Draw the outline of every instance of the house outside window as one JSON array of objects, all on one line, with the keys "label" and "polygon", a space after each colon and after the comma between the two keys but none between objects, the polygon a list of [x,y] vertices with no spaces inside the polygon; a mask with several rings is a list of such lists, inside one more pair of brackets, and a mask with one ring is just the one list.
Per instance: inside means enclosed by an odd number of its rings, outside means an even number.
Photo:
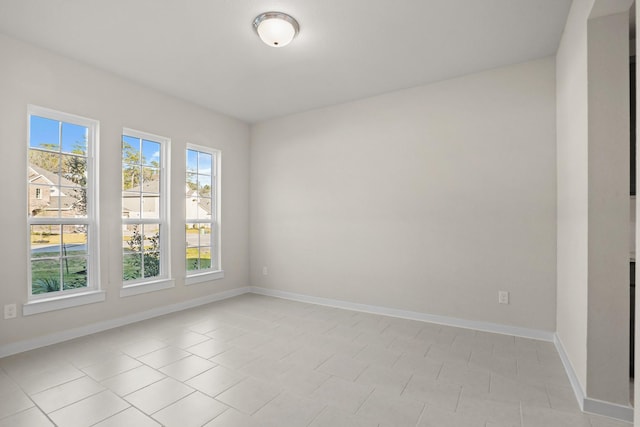
[{"label": "house outside window", "polygon": [[185,210],[186,222],[185,227],[187,284],[191,284],[224,277],[221,265],[220,240],[220,162],[221,154],[219,150],[188,144],[186,152],[186,187]]},{"label": "house outside window", "polygon": [[124,129],[122,139],[122,244],[123,296],[167,288],[173,286],[173,282],[170,278],[168,202],[169,197],[168,184],[168,161],[169,139],[130,129]]},{"label": "house outside window", "polygon": [[[98,129],[98,121],[35,106],[28,106],[28,131],[27,187],[28,201],[27,220],[29,229],[28,240],[30,259],[28,275],[29,291],[29,301],[37,302],[65,295],[79,295],[99,290],[98,234],[96,217],[97,207],[96,161]],[[25,305],[25,315],[49,310],[42,304]],[[104,298],[98,297],[85,302],[95,302]],[[57,305],[53,309],[61,308]]]}]

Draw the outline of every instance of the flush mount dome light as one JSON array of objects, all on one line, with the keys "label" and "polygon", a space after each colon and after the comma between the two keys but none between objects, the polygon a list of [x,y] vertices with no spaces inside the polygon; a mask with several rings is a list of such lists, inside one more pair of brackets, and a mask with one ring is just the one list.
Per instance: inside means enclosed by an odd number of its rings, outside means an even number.
[{"label": "flush mount dome light", "polygon": [[299,31],[299,24],[292,16],[279,12],[267,12],[259,15],[254,19],[253,24],[254,28],[261,39],[264,43],[272,47],[283,47],[290,43]]}]

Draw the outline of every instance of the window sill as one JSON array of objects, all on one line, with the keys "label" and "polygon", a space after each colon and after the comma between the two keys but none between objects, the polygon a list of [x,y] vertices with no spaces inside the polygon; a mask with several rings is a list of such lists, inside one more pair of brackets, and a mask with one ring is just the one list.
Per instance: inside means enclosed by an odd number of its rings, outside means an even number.
[{"label": "window sill", "polygon": [[216,280],[224,278],[224,270],[218,270],[214,271],[196,274],[190,275],[185,278],[185,285],[189,285]]},{"label": "window sill", "polygon": [[160,280],[149,282],[140,283],[123,286],[120,291],[120,297],[125,297],[137,295],[175,287],[175,281],[172,279],[163,279],[165,280]]},{"label": "window sill", "polygon": [[61,296],[56,297],[31,301],[23,305],[23,316],[27,316],[57,310],[83,305],[95,303],[104,301],[106,298],[105,291],[92,291]]}]

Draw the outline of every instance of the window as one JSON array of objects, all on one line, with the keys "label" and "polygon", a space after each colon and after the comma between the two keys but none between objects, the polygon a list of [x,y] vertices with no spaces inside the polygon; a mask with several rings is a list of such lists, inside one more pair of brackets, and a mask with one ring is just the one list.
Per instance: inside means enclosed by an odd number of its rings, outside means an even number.
[{"label": "window", "polygon": [[[97,204],[95,158],[97,150],[98,121],[93,120],[34,106],[29,106],[27,184],[28,212],[28,241],[30,258],[29,279],[29,304],[25,305],[24,315],[61,308],[60,304],[46,309],[46,304],[34,304],[62,296],[85,295],[99,290],[98,235],[96,221]],[[103,295],[86,301],[91,302],[104,299]],[[63,306],[72,306],[82,302],[67,303]]]},{"label": "window", "polygon": [[220,202],[219,171],[220,151],[192,145],[188,145],[186,152],[186,198],[185,202],[186,222],[186,258],[187,284],[223,277],[220,262]]},{"label": "window", "polygon": [[169,139],[128,129],[124,129],[122,140],[122,239],[123,245],[122,260],[124,289],[120,294],[124,296],[171,287],[174,283],[170,281],[168,215],[168,171],[167,164]]}]

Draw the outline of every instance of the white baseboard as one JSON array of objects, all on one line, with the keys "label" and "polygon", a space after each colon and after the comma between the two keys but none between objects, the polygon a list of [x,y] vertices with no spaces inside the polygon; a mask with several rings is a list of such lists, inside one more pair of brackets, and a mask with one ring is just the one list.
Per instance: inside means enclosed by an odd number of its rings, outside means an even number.
[{"label": "white baseboard", "polygon": [[585,395],[583,388],[579,381],[576,373],[575,372],[562,343],[558,335],[554,333],[554,339],[553,341],[556,348],[560,357],[574,392],[577,401],[580,407],[580,409],[584,411],[584,407]]},{"label": "white baseboard", "polygon": [[356,303],[306,295],[283,291],[251,286],[250,291],[257,294],[327,306],[394,317],[427,322],[475,330],[527,338],[551,342],[554,340],[554,332],[517,327],[494,323],[469,320],[451,317],[397,309]]},{"label": "white baseboard", "polygon": [[249,287],[242,287],[170,305],[161,307],[130,315],[59,332],[36,338],[0,346],[0,358],[69,340],[96,333],[148,319],[172,313],[241,295],[250,292]]},{"label": "white baseboard", "polygon": [[634,412],[633,407],[603,401],[586,397],[583,387],[580,383],[561,341],[557,334],[554,334],[554,343],[564,366],[566,372],[568,376],[576,398],[581,410],[585,412],[617,419],[628,422],[633,422],[634,416]]},{"label": "white baseboard", "polygon": [[583,411],[594,414],[629,422],[634,422],[634,408],[630,406],[626,406],[590,398],[585,398],[583,407]]}]

